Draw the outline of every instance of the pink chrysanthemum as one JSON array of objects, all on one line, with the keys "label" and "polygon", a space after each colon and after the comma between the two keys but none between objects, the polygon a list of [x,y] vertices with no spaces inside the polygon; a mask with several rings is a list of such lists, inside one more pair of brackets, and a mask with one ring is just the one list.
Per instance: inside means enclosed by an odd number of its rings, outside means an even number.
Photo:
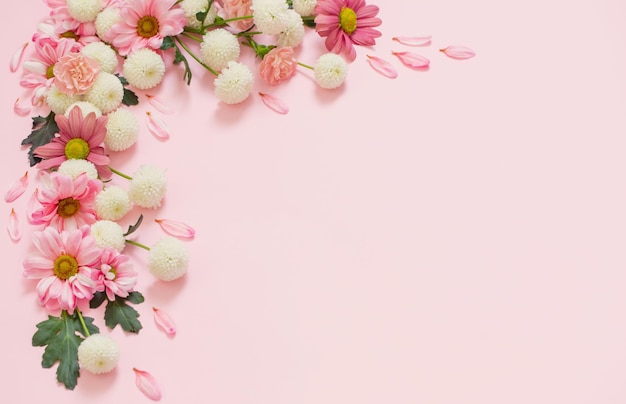
[{"label": "pink chrysanthemum", "polygon": [[356,52],[353,45],[359,45],[370,46],[375,44],[375,38],[380,37],[382,33],[372,28],[381,25],[381,19],[375,17],[380,9],[374,5],[366,5],[365,0],[318,0],[315,10],[316,30],[321,37],[326,37],[325,45],[328,50],[334,53],[341,54],[349,61],[354,61],[356,57]]},{"label": "pink chrysanthemum", "polygon": [[96,32],[94,21],[84,22],[80,22],[70,15],[70,13],[68,9],[67,0],[45,0],[46,4],[51,8],[50,15],[55,20],[55,33],[62,36],[69,37],[95,36]]},{"label": "pink chrysanthemum", "polygon": [[112,175],[108,165],[111,159],[105,154],[103,144],[107,132],[106,125],[109,117],[104,116],[98,117],[92,112],[83,117],[80,107],[74,107],[70,112],[68,117],[56,114],[55,119],[59,129],[59,136],[52,139],[49,143],[34,149],[34,155],[43,159],[37,166],[42,169],[58,168],[67,159],[82,159],[87,160],[94,164],[101,178],[107,179]]},{"label": "pink chrysanthemum", "polygon": [[108,32],[106,37],[118,51],[120,55],[125,56],[139,49],[147,47],[156,50],[160,48],[165,37],[179,35],[183,30],[186,23],[184,11],[180,8],[172,8],[177,0],[127,0],[120,8],[120,21],[114,24]]},{"label": "pink chrysanthemum", "polygon": [[40,224],[57,228],[59,231],[76,229],[84,225],[91,225],[96,221],[95,202],[96,195],[102,190],[102,181],[88,178],[86,173],[80,174],[76,179],[55,172],[49,174],[42,171],[46,187],[37,192],[36,197],[42,207],[31,214],[31,220],[33,224]]},{"label": "pink chrysanthemum", "polygon": [[98,278],[99,283],[98,288],[99,291],[105,291],[107,298],[111,301],[115,300],[115,296],[126,297],[133,289],[137,281],[137,273],[135,272],[128,256],[121,254],[116,250],[112,248],[106,248],[102,251],[100,271]]},{"label": "pink chrysanthemum", "polygon": [[38,251],[28,256],[23,262],[25,278],[38,279],[37,290],[41,305],[52,311],[59,310],[67,310],[72,313],[80,301],[90,300],[96,290],[97,283],[94,279],[95,266],[99,263],[101,250],[96,247],[94,239],[88,235],[88,228],[60,232],[52,227],[48,227],[42,231],[33,234],[33,241]]}]

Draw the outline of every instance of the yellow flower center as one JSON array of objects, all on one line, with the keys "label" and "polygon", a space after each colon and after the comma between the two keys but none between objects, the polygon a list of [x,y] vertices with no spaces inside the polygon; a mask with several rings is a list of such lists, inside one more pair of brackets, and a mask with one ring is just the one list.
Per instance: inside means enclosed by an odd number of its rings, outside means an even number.
[{"label": "yellow flower center", "polygon": [[350,35],[356,30],[357,26],[357,16],[354,10],[350,8],[346,7],[342,7],[339,15],[340,21],[340,26],[346,34]]},{"label": "yellow flower center", "polygon": [[54,77],[54,71],[53,73],[54,65],[50,65],[46,70],[46,79],[50,79]]},{"label": "yellow flower center", "polygon": [[67,159],[86,159],[90,152],[89,144],[84,140],[80,138],[75,138],[70,140],[66,143],[65,150],[65,155]]},{"label": "yellow flower center", "polygon": [[68,218],[72,216],[77,213],[80,209],[80,202],[70,197],[68,197],[59,201],[57,209],[57,213],[64,218]]},{"label": "yellow flower center", "polygon": [[75,275],[78,271],[78,264],[75,258],[69,255],[64,254],[56,258],[54,265],[54,273],[59,279],[66,280]]},{"label": "yellow flower center", "polygon": [[75,32],[71,31],[67,31],[59,35],[61,36],[59,37],[73,39],[77,41],[78,41],[79,37]]},{"label": "yellow flower center", "polygon": [[159,29],[159,22],[155,17],[151,16],[145,16],[138,20],[137,27],[137,32],[139,36],[146,38],[150,38],[154,36],[158,33]]}]

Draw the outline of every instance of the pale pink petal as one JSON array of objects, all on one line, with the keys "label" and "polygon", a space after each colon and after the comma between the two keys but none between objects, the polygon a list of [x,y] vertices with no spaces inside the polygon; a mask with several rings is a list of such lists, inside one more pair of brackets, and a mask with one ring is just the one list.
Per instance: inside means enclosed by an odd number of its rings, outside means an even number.
[{"label": "pale pink petal", "polygon": [[449,46],[439,50],[449,57],[455,59],[467,59],[471,58],[475,56],[475,52],[471,49],[467,47],[463,46]]},{"label": "pale pink petal", "polygon": [[5,202],[10,203],[14,201],[20,197],[24,193],[27,188],[28,184],[28,170],[19,180],[15,181],[11,187],[6,193],[4,198]]},{"label": "pale pink petal", "polygon": [[170,131],[168,127],[163,120],[156,116],[153,116],[151,112],[146,112],[147,119],[146,120],[147,127],[154,136],[161,140],[168,140],[170,136]]},{"label": "pale pink petal", "polygon": [[147,97],[150,104],[156,109],[160,112],[164,114],[169,114],[173,113],[173,109],[171,108],[167,105],[159,98],[153,95],[147,94],[146,93],[146,97]]},{"label": "pale pink petal", "polygon": [[9,236],[13,242],[18,242],[21,238],[21,231],[19,218],[17,214],[13,208],[12,209],[9,218],[9,220],[7,228]]},{"label": "pale pink petal", "polygon": [[35,212],[36,208],[35,204],[39,193],[39,189],[36,189],[31,196],[28,202],[26,210],[26,216],[30,224],[36,224],[38,221],[33,219],[33,213]]},{"label": "pale pink petal", "polygon": [[157,325],[162,328],[165,333],[171,335],[175,335],[176,331],[176,325],[172,319],[167,313],[160,309],[153,307],[154,315],[154,319]]},{"label": "pale pink petal", "polygon": [[160,388],[156,380],[149,372],[140,370],[136,368],[132,368],[136,375],[136,384],[139,390],[148,398],[155,401],[159,401],[161,399],[162,395]]},{"label": "pale pink petal", "polygon": [[398,74],[394,67],[390,63],[385,60],[375,56],[367,55],[368,61],[374,70],[387,77],[392,79],[397,78]]},{"label": "pale pink petal", "polygon": [[276,112],[280,114],[286,114],[289,112],[289,108],[280,100],[272,95],[260,92],[259,93],[261,98],[265,105]]},{"label": "pale pink petal", "polygon": [[19,68],[23,59],[24,54],[27,46],[28,46],[29,42],[25,42],[14,54],[10,62],[10,66],[9,67],[11,72],[16,72]]},{"label": "pale pink petal", "polygon": [[182,222],[166,219],[155,219],[155,222],[157,222],[163,230],[166,233],[174,237],[185,240],[193,240],[195,236],[195,230],[190,226]]},{"label": "pale pink petal", "polygon": [[424,68],[428,67],[430,63],[429,59],[421,55],[415,53],[409,52],[393,52],[391,53],[398,57],[401,62],[407,66],[413,68]]},{"label": "pale pink petal", "polygon": [[17,98],[14,104],[14,112],[18,115],[24,117],[29,115],[31,111],[31,106],[23,103],[20,103],[20,98]]},{"label": "pale pink petal", "polygon": [[393,37],[392,40],[396,41],[401,44],[409,46],[427,46],[431,44],[432,35],[428,35],[426,36],[421,36],[409,37],[403,36],[397,37]]}]

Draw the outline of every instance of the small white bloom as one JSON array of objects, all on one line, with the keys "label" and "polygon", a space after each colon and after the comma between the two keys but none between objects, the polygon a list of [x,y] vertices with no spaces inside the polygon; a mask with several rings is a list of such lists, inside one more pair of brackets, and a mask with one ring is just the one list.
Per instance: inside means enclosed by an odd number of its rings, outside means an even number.
[{"label": "small white bloom", "polygon": [[121,219],[129,212],[132,207],[131,201],[127,191],[118,186],[110,185],[96,195],[95,202],[95,210],[97,215],[100,219],[107,220],[116,221]]},{"label": "small white bloom", "polygon": [[75,179],[82,173],[86,173],[87,177],[91,179],[98,179],[98,172],[93,163],[87,160],[83,159],[69,159],[60,164],[58,172],[67,176],[69,176]]},{"label": "small white bloom", "polygon": [[171,236],[165,236],[156,243],[149,251],[148,264],[150,273],[158,279],[165,281],[171,281],[179,278],[186,273],[189,261],[189,257],[188,252],[183,242]]},{"label": "small white bloom", "polygon": [[60,91],[56,85],[53,83],[46,95],[46,102],[50,109],[56,114],[64,114],[68,107],[73,104],[81,100],[80,95],[70,96]]},{"label": "small white bloom", "polygon": [[314,77],[319,86],[326,89],[333,89],[342,85],[347,75],[347,64],[342,57],[334,53],[326,53],[318,58],[314,67]]},{"label": "small white bloom", "polygon": [[293,0],[293,8],[299,15],[304,16],[314,16],[314,10],[317,4],[317,0]]},{"label": "small white bloom", "polygon": [[195,15],[200,12],[206,12],[207,10],[208,0],[184,0],[179,3],[179,5],[185,14],[186,21],[186,26],[192,28],[200,28],[204,23],[204,26],[210,25],[214,22],[217,15],[217,8],[213,2],[202,24]]},{"label": "small white bloom", "polygon": [[147,48],[143,48],[134,52],[127,57],[123,66],[123,74],[130,84],[136,88],[143,90],[149,89],[154,87],[161,83],[165,73],[165,64],[161,56],[153,50]]},{"label": "small white bloom", "polygon": [[75,107],[80,107],[83,117],[92,112],[96,113],[96,118],[102,117],[102,111],[92,103],[87,101],[78,101],[70,105],[69,105],[65,111],[64,116],[68,117],[71,110]]},{"label": "small white bloom", "polygon": [[118,64],[118,57],[115,51],[112,47],[102,42],[92,42],[83,47],[80,52],[85,55],[97,61],[100,66],[101,71],[109,73],[113,73],[116,71]]},{"label": "small white bloom", "polygon": [[102,0],[66,0],[67,7],[69,15],[77,21],[84,23],[89,22],[93,22],[102,9]]},{"label": "small white bloom", "polygon": [[116,7],[107,7],[98,14],[95,21],[96,33],[99,38],[104,41],[107,41],[111,38],[107,38],[107,34],[113,25],[121,20],[120,9]]},{"label": "small white bloom", "polygon": [[108,247],[115,249],[121,253],[124,249],[126,244],[124,234],[124,230],[121,225],[113,221],[107,220],[98,220],[90,226],[90,235],[94,237],[97,246],[102,249]]},{"label": "small white bloom", "polygon": [[155,208],[159,207],[166,192],[167,184],[166,176],[164,171],[152,165],[142,165],[132,176],[133,179],[130,181],[129,192],[130,200],[135,204],[144,208]]},{"label": "small white bloom", "polygon": [[286,14],[289,9],[287,3],[283,0],[253,0],[251,8],[253,11],[253,18],[257,29],[267,35],[276,35],[285,30],[286,23]]},{"label": "small white bloom", "polygon": [[108,115],[108,120],[106,125],[107,131],[105,138],[104,143],[108,150],[113,151],[123,151],[135,144],[138,137],[139,129],[139,123],[134,113],[125,108],[119,108]]},{"label": "small white bloom", "polygon": [[304,37],[305,31],[301,16],[293,10],[289,10],[286,14],[286,25],[284,31],[278,35],[277,44],[280,47],[285,47],[289,46],[294,48],[301,44]]},{"label": "small white bloom", "polygon": [[78,361],[81,367],[95,374],[107,373],[114,369],[118,363],[120,355],[120,350],[118,345],[113,338],[98,333],[91,335],[82,341],[78,348]]},{"label": "small white bloom", "polygon": [[118,108],[122,102],[124,90],[122,83],[118,77],[110,73],[100,72],[94,83],[85,95],[85,99],[93,104],[101,110],[104,115]]},{"label": "small white bloom", "polygon": [[200,52],[202,61],[214,70],[219,71],[228,66],[228,62],[237,60],[240,55],[240,46],[236,36],[225,29],[219,28],[208,32],[203,37],[200,46]]},{"label": "small white bloom", "polygon": [[231,61],[228,65],[214,81],[216,96],[223,102],[229,104],[236,104],[245,100],[249,95],[252,89],[254,82],[254,77],[247,66],[241,63]]}]

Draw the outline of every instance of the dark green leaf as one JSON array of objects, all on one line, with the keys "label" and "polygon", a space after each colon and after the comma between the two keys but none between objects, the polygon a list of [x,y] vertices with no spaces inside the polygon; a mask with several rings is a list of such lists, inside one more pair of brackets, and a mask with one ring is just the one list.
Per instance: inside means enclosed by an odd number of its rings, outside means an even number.
[{"label": "dark green leaf", "polygon": [[127,298],[128,301],[134,304],[139,304],[144,302],[144,297],[141,293],[137,291],[132,291],[134,292],[130,292],[128,297]]},{"label": "dark green leaf", "polygon": [[316,28],[316,24],[314,20],[312,19],[303,19],[303,25],[304,25],[310,28]]},{"label": "dark green leaf", "polygon": [[185,68],[183,79],[187,81],[187,85],[190,85],[192,74],[189,64],[187,60],[178,47],[176,47],[174,63],[178,64],[183,61]]},{"label": "dark green leaf", "polygon": [[129,300],[130,296],[127,298],[122,298],[117,295],[115,301],[108,301],[105,311],[104,317],[106,326],[112,329],[119,325],[120,325],[125,332],[138,333],[142,327],[140,321],[138,320],[139,314],[135,309],[127,304]]},{"label": "dark green leaf", "polygon": [[55,114],[51,111],[45,118],[40,116],[32,117],[33,121],[32,130],[29,136],[22,140],[21,145],[26,145],[30,144],[31,146],[28,153],[30,166],[33,166],[42,160],[41,158],[34,156],[34,149],[38,147],[49,143],[55,136],[55,135],[59,130],[55,120]]},{"label": "dark green leaf", "polygon": [[136,223],[128,228],[127,232],[124,234],[122,235],[125,237],[131,234],[137,230],[140,226],[143,220],[143,216],[141,213]]},{"label": "dark green leaf", "polygon": [[199,22],[203,23],[208,13],[208,10],[206,11],[196,13],[195,17]]},{"label": "dark green leaf", "polygon": [[48,316],[48,320],[43,321],[36,325],[38,331],[33,335],[32,340],[32,346],[45,346],[54,336],[58,334],[63,326],[63,321],[59,318],[51,316]]},{"label": "dark green leaf", "polygon": [[116,73],[115,76],[120,80],[121,84],[125,86],[126,85],[130,84],[129,83],[124,77]]},{"label": "dark green leaf", "polygon": [[92,298],[89,303],[89,307],[92,308],[96,308],[100,307],[105,300],[107,300],[106,293],[104,292],[96,292]]},{"label": "dark green leaf", "polygon": [[162,50],[166,50],[176,46],[173,38],[170,36],[168,36],[164,38],[162,44],[160,48]]},{"label": "dark green leaf", "polygon": [[124,88],[122,103],[123,104],[127,106],[131,106],[138,105],[139,101],[138,97],[137,96],[133,91],[126,88]]}]

